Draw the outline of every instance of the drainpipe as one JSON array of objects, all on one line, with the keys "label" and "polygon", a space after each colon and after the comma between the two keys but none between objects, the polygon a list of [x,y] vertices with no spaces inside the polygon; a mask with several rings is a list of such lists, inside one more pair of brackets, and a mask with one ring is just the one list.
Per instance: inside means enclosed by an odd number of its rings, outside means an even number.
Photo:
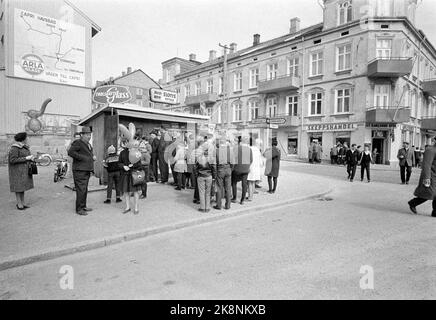
[{"label": "drainpipe", "polygon": [[301,121],[301,128],[300,133],[301,131],[300,138],[299,149],[300,157],[302,157],[302,150],[303,152],[302,143],[304,123],[304,114],[305,98],[304,100],[305,94],[305,58],[304,35],[301,40],[303,45],[302,50],[303,55],[302,62],[302,80],[301,101],[301,115],[300,113]]}]

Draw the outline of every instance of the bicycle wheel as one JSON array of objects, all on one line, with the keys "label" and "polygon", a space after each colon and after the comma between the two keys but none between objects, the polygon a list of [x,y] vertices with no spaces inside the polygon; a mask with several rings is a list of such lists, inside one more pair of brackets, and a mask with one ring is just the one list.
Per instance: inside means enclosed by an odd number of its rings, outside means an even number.
[{"label": "bicycle wheel", "polygon": [[49,166],[51,164],[51,160],[48,156],[44,156],[39,159],[39,164],[42,166]]}]

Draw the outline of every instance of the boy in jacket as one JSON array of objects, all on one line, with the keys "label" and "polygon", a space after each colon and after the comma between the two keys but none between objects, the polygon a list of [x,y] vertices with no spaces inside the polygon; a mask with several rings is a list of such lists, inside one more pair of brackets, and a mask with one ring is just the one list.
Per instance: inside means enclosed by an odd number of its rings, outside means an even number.
[{"label": "boy in jacket", "polygon": [[103,166],[106,168],[108,176],[107,199],[103,202],[106,204],[111,204],[112,191],[115,187],[116,197],[116,203],[121,202],[120,185],[119,186],[120,179],[119,160],[119,156],[116,152],[116,148],[112,145],[108,148],[107,153],[108,153],[106,157],[103,161]]}]

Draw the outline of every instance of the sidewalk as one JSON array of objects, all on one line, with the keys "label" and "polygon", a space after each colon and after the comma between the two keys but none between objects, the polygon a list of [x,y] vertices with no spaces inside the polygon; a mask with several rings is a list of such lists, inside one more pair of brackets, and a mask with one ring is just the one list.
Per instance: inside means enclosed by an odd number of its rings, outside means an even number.
[{"label": "sidewalk", "polygon": [[255,196],[254,201],[242,206],[238,203],[232,205],[232,209],[218,211],[213,209],[209,214],[197,212],[198,205],[192,202],[194,190],[176,191],[173,186],[149,183],[148,198],[140,201],[140,214],[136,216],[131,213],[125,215],[121,213],[124,207],[123,203],[102,204],[105,199],[105,191],[88,193],[88,206],[94,209],[87,217],[74,214],[75,193],[63,186],[72,182],[68,179],[56,184],[52,180],[52,167],[39,168],[40,174],[35,177],[35,189],[26,193],[26,202],[32,207],[24,211],[15,210],[15,197],[9,190],[7,167],[0,167],[0,235],[0,270],[49,259],[73,253],[97,248],[150,235],[246,214],[285,204],[322,196],[331,191],[329,179],[304,174],[287,172],[286,167],[291,163],[283,163],[277,192],[272,195],[266,193],[267,182],[265,177],[261,188]]}]

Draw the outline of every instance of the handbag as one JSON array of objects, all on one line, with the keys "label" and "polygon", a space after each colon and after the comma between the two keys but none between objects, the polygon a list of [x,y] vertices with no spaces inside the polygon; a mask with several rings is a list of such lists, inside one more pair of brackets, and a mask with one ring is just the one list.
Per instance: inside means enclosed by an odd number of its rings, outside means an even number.
[{"label": "handbag", "polygon": [[144,170],[133,170],[131,173],[132,181],[132,185],[135,186],[141,185],[145,183],[145,178],[146,178]]},{"label": "handbag", "polygon": [[30,176],[39,174],[38,173],[38,169],[35,161],[30,161],[28,164],[28,175]]}]

